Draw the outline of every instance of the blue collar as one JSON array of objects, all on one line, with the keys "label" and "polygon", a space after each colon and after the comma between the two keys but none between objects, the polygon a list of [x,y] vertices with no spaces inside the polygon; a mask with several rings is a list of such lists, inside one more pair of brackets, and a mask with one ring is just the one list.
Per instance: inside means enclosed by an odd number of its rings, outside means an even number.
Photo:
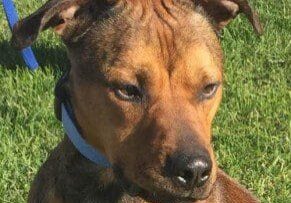
[{"label": "blue collar", "polygon": [[[62,122],[65,129],[67,135],[77,150],[85,157],[89,160],[96,164],[107,168],[111,167],[110,162],[106,159],[104,155],[88,144],[86,142],[82,137],[78,131],[73,121],[72,116],[73,114],[69,105],[61,104],[62,118]],[[18,17],[16,9],[12,0],[2,0],[5,13],[11,30],[13,30],[13,28],[18,21]],[[26,64],[30,70],[35,70],[39,66],[31,48],[32,47],[27,47],[21,51],[22,56]]]},{"label": "blue collar", "polygon": [[[18,15],[16,9],[12,0],[2,0],[3,6],[10,29],[13,30],[13,28],[18,21]],[[21,49],[21,54],[26,64],[30,70],[36,70],[38,67],[39,66],[37,61],[35,57],[31,48],[32,47],[28,47],[22,50]]]},{"label": "blue collar", "polygon": [[62,122],[66,132],[70,140],[78,151],[85,157],[89,160],[98,165],[100,165],[106,168],[112,167],[111,166],[111,165],[104,155],[98,151],[86,142],[82,137],[78,131],[70,115],[72,114],[68,108],[69,107],[64,104],[61,105],[62,113]]}]

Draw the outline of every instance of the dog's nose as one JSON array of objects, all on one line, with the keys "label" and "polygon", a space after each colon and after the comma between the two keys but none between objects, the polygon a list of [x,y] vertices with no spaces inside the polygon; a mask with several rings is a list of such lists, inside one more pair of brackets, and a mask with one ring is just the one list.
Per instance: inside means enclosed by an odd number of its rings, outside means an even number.
[{"label": "dog's nose", "polygon": [[189,188],[198,187],[200,187],[204,185],[208,180],[211,174],[212,167],[212,163],[210,157],[207,153],[203,153],[195,156],[190,156],[183,154],[179,154],[175,155],[167,160],[166,167],[167,172],[168,170],[168,175],[172,178],[175,183],[181,186]]}]

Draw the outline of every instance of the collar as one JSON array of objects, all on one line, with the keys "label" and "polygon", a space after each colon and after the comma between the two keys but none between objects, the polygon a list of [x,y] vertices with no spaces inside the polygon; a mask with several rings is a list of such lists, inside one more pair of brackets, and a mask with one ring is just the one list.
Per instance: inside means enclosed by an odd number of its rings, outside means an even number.
[{"label": "collar", "polygon": [[72,112],[70,106],[63,103],[61,104],[62,118],[62,123],[68,137],[78,151],[85,157],[89,160],[96,164],[105,167],[103,168],[107,168],[112,167],[110,163],[103,154],[94,148],[85,141],[82,137],[75,125],[72,119]]},{"label": "collar", "polygon": [[[88,144],[86,142],[82,137],[75,125],[73,121],[73,112],[70,106],[63,103],[61,103],[61,116],[62,116],[61,120],[66,133],[70,140],[78,151],[85,157],[89,160],[96,164],[107,168],[111,167],[111,165],[104,155]],[[3,6],[9,25],[11,31],[18,21],[18,15],[16,9],[12,0],[2,0]],[[20,52],[26,64],[30,70],[36,70],[39,66],[37,61],[31,48],[32,47],[27,47]]]},{"label": "collar", "polygon": [[[12,0],[2,0],[3,6],[6,16],[10,29],[13,30],[13,28],[18,21],[18,15],[16,9]],[[22,50],[21,49],[21,54],[26,64],[30,70],[36,70],[38,67],[39,66],[37,61],[35,57],[31,48],[32,47],[28,47]]]}]

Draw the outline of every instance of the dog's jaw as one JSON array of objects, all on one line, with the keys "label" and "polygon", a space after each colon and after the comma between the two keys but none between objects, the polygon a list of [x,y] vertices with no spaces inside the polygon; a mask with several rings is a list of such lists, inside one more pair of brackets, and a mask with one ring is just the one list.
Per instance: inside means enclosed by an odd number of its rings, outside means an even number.
[{"label": "dog's jaw", "polygon": [[[212,186],[198,188],[181,193],[176,193],[172,191],[165,189],[161,189],[167,186],[165,184],[172,184],[171,181],[163,183],[164,184],[157,187],[153,186],[152,187],[144,188],[133,182],[125,178],[121,168],[114,165],[114,172],[117,184],[122,188],[125,193],[134,198],[137,197],[141,198],[150,202],[156,202],[160,203],[167,202],[196,202],[199,200],[203,200],[207,199],[210,195],[211,191],[212,191],[216,181],[216,174],[212,174],[215,178],[213,178],[214,183],[208,183],[212,185]],[[163,179],[163,177],[160,178]]]}]

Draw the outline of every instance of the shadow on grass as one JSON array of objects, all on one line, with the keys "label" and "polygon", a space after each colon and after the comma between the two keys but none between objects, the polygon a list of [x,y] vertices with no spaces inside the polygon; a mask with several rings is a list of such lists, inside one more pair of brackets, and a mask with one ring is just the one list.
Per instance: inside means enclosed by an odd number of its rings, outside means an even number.
[{"label": "shadow on grass", "polygon": [[[52,66],[54,75],[57,75],[57,72],[67,69],[69,66],[69,61],[64,47],[51,47],[44,43],[40,42],[33,46],[33,51],[40,66],[39,68],[43,69],[44,70],[50,67],[51,68]],[[10,70],[15,70],[18,68],[26,68],[26,65],[23,60],[19,51],[15,50],[10,44],[8,41],[1,41],[0,44],[0,64],[1,68],[7,69]]]}]

